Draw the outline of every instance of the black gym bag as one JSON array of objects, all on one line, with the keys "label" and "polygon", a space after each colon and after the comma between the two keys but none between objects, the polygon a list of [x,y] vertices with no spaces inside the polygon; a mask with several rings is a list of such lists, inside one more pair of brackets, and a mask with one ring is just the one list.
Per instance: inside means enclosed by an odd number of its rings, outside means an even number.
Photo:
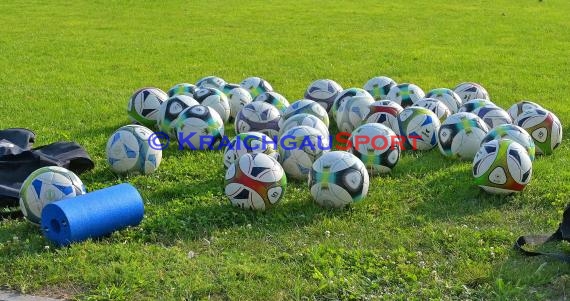
[{"label": "black gym bag", "polygon": [[522,236],[517,239],[514,246],[515,249],[520,251],[523,254],[529,256],[535,256],[544,255],[558,259],[565,262],[570,263],[570,255],[568,254],[533,251],[526,250],[524,247],[526,245],[539,245],[550,242],[563,241],[570,242],[570,203],[564,211],[562,221],[559,225],[558,230],[553,234],[549,236],[547,235],[532,235]]}]

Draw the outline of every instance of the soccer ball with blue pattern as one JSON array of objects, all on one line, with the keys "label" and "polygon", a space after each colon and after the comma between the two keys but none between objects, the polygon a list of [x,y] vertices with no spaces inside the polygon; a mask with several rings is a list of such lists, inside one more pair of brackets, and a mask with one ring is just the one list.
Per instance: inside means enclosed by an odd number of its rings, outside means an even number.
[{"label": "soccer ball with blue pattern", "polygon": [[425,97],[425,92],[418,86],[414,84],[408,83],[402,83],[404,84],[399,84],[392,87],[389,92],[386,98],[391,100],[399,104],[404,108],[411,106],[421,99]]},{"label": "soccer ball with blue pattern", "polygon": [[414,106],[423,107],[428,109],[435,113],[438,118],[439,118],[440,122],[442,122],[448,117],[452,114],[451,113],[447,106],[444,103],[437,99],[433,98],[423,98],[414,104]]},{"label": "soccer ball with blue pattern", "polygon": [[484,87],[477,83],[469,82],[461,83],[454,88],[454,92],[460,97],[463,103],[464,103],[470,100],[477,99],[484,99],[491,100],[487,91]]},{"label": "soccer ball with blue pattern", "polygon": [[355,129],[349,139],[349,152],[353,154],[363,162],[371,175],[382,173],[389,173],[395,166],[399,160],[401,149],[400,151],[399,139],[391,129],[381,124],[375,123],[368,123],[362,125]]},{"label": "soccer ball with blue pattern", "polygon": [[459,108],[458,112],[468,112],[472,113],[472,112],[481,107],[482,107],[490,105],[494,105],[496,106],[494,103],[489,100],[485,99],[471,99],[471,100],[464,102],[460,108]]},{"label": "soccer ball with blue pattern", "polygon": [[24,182],[20,190],[20,208],[27,220],[38,225],[41,221],[41,213],[44,206],[50,203],[66,198],[78,196],[86,193],[85,187],[80,179],[73,172],[61,167],[51,166],[38,169],[29,175]]},{"label": "soccer ball with blue pattern", "polygon": [[306,180],[309,172],[313,163],[317,159],[323,154],[329,151],[330,147],[329,136],[324,136],[316,129],[306,126],[296,126],[284,133],[280,140],[279,150],[281,163],[287,175],[293,178]]},{"label": "soccer ball with blue pattern", "polygon": [[512,124],[512,120],[509,114],[505,110],[493,104],[491,105],[487,105],[477,108],[471,112],[476,115],[482,119],[487,125],[491,130],[497,126],[505,124]]},{"label": "soccer ball with blue pattern", "polygon": [[350,133],[361,124],[362,124],[368,115],[370,111],[370,106],[374,103],[374,99],[369,95],[362,96],[356,96],[350,97],[345,101],[341,105],[338,109],[336,115],[336,123],[339,131]]},{"label": "soccer ball with blue pattern", "polygon": [[510,139],[522,145],[527,151],[532,162],[535,158],[536,148],[533,140],[529,133],[524,129],[516,125],[510,124],[504,124],[496,127],[489,131],[487,135],[482,139],[481,145],[492,140]]},{"label": "soccer ball with blue pattern", "polygon": [[229,101],[226,95],[221,91],[215,88],[199,88],[194,94],[194,98],[199,104],[210,107],[217,112],[224,122],[228,122],[230,115],[230,106]]},{"label": "soccer ball with blue pattern", "polygon": [[168,97],[172,97],[176,95],[183,95],[193,97],[194,92],[198,89],[198,87],[192,84],[186,83],[179,83],[181,84],[177,84],[170,88],[167,92]]},{"label": "soccer ball with blue pattern", "polygon": [[240,133],[233,138],[224,149],[223,160],[224,166],[227,168],[244,154],[264,153],[276,159],[280,158],[277,149],[277,144],[268,136],[262,133],[256,132],[247,132],[245,133]]},{"label": "soccer ball with blue pattern", "polygon": [[340,92],[342,92],[342,88],[339,84],[332,80],[328,79],[320,79],[311,83],[305,92],[304,98],[312,100],[324,107],[327,112],[330,112],[335,99]]},{"label": "soccer ball with blue pattern", "polygon": [[400,133],[405,141],[405,145],[407,149],[418,150],[429,150],[433,148],[437,145],[437,133],[440,127],[440,122],[437,116],[430,110],[422,107],[411,106],[404,109],[398,116],[398,121]]},{"label": "soccer ball with blue pattern", "polygon": [[253,101],[259,101],[268,103],[274,106],[283,114],[290,105],[287,99],[282,95],[276,92],[264,92],[253,99]]},{"label": "soccer ball with blue pattern", "polygon": [[368,193],[369,185],[369,176],[365,166],[357,157],[347,152],[341,151],[333,151],[325,154],[316,160],[312,166],[308,178],[308,185],[312,196],[316,203],[323,207],[334,208],[341,208],[364,199]]},{"label": "soccer ball with blue pattern", "polygon": [[364,86],[364,89],[368,92],[373,96],[375,100],[386,100],[390,89],[398,84],[394,80],[388,77],[384,76],[372,77]]},{"label": "soccer ball with blue pattern", "polygon": [[149,87],[137,90],[130,98],[127,109],[128,115],[131,121],[148,127],[154,127],[157,123],[158,113],[160,106],[168,97],[166,93],[160,89]]},{"label": "soccer ball with blue pattern", "polygon": [[160,164],[162,157],[162,152],[161,148],[156,146],[156,141],[148,141],[153,139],[153,132],[149,129],[143,126],[137,125],[128,125],[120,128],[112,134],[107,143],[106,148],[107,161],[114,172],[121,174],[127,173],[142,174],[148,174],[154,172]]},{"label": "soccer ball with blue pattern", "polygon": [[176,128],[179,145],[179,149],[188,148],[191,150],[196,150],[213,149],[216,144],[221,141],[224,134],[224,126],[223,121],[218,113],[213,109],[207,106],[201,105],[197,105],[188,108],[181,112],[174,123]]},{"label": "soccer ball with blue pattern", "polygon": [[213,88],[219,90],[223,90],[225,85],[227,84],[225,80],[219,77],[215,76],[208,76],[202,78],[196,82],[196,86],[199,88]]},{"label": "soccer ball with blue pattern", "polygon": [[253,101],[251,94],[246,90],[242,88],[238,85],[229,91],[225,92],[229,102],[230,110],[230,119],[235,119],[240,110],[246,105]]},{"label": "soccer ball with blue pattern", "polygon": [[430,91],[426,94],[426,98],[433,98],[438,100],[442,102],[446,105],[449,110],[451,114],[457,113],[462,104],[462,100],[457,93],[450,89],[444,88],[437,88]]},{"label": "soccer ball with blue pattern", "polygon": [[272,138],[276,137],[278,135],[280,127],[281,113],[276,107],[264,102],[251,102],[242,108],[237,115],[235,119],[235,128],[236,134],[254,131],[263,133]]},{"label": "soccer ball with blue pattern", "polygon": [[259,77],[249,77],[245,79],[240,83],[241,87],[249,91],[249,92],[252,96],[254,98],[261,94],[265,92],[269,92],[273,91],[273,88],[270,83],[263,79]]},{"label": "soccer ball with blue pattern", "polygon": [[189,107],[200,104],[190,96],[184,95],[176,95],[171,97],[162,103],[159,109],[159,114],[157,120],[157,125],[159,130],[165,133],[174,138],[176,136],[176,132],[172,125],[174,121],[183,110]]},{"label": "soccer ball with blue pattern", "polygon": [[289,118],[295,115],[304,113],[308,114],[313,115],[322,121],[328,128],[329,124],[329,119],[327,111],[320,105],[314,101],[307,99],[298,100],[289,106],[285,111],[282,116],[283,117],[280,126]]},{"label": "soccer ball with blue pattern", "polygon": [[331,116],[336,120],[337,111],[342,104],[342,103],[346,101],[352,97],[356,97],[363,96],[372,98],[372,95],[365,90],[360,88],[348,88],[339,93],[335,99],[330,110]]},{"label": "soccer ball with blue pattern", "polygon": [[317,130],[324,136],[329,136],[329,130],[322,120],[313,115],[305,113],[300,113],[302,114],[297,114],[290,117],[285,121],[283,123],[280,129],[279,134],[280,136],[287,131],[292,128],[296,126],[308,126]]},{"label": "soccer ball with blue pattern", "polygon": [[488,132],[488,128],[484,121],[475,114],[465,112],[461,112],[452,115],[443,122],[438,132],[438,143],[440,151],[444,156],[452,158],[457,158],[465,160],[472,160],[479,149],[482,140]]}]

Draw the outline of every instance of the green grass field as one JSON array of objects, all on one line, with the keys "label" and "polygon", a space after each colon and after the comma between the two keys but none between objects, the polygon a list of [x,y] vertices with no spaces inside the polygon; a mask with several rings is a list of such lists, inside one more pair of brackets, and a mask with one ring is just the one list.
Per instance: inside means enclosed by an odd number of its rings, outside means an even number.
[{"label": "green grass field", "polygon": [[[37,146],[61,140],[75,140],[84,146],[96,162],[96,168],[80,177],[92,191],[128,180],[145,196],[146,215],[140,227],[124,230],[104,239],[57,248],[47,242],[36,227],[21,219],[0,221],[0,286],[28,293],[91,300],[125,300],[238,299],[269,300],[292,299],[318,300],[341,299],[542,299],[565,300],[570,297],[570,265],[542,258],[524,258],[512,250],[513,241],[521,234],[554,232],[570,195],[569,93],[570,2],[563,0],[478,0],[474,1],[414,0],[406,1],[319,1],[260,1],[245,3],[238,1],[195,2],[85,1],[0,1],[0,107],[3,113],[0,128],[25,127],[37,132]],[[105,143],[112,132],[128,122],[126,111],[128,97],[141,86],[155,86],[165,90],[178,82],[194,82],[205,75],[217,75],[234,84],[249,76],[262,76],[291,101],[301,98],[308,84],[317,78],[331,78],[346,87],[361,87],[372,76],[387,75],[399,82],[414,82],[426,91],[439,87],[453,87],[464,80],[484,84],[495,103],[505,108],[522,99],[534,100],[556,113],[565,128],[563,144],[552,156],[538,158],[534,163],[533,179],[523,193],[507,197],[490,196],[473,185],[470,162],[447,160],[437,151],[405,154],[391,175],[372,178],[368,198],[346,210],[324,210],[313,203],[305,183],[291,181],[284,200],[270,211],[259,213],[233,209],[222,192],[224,170],[221,152],[180,152],[173,148],[166,150],[159,171],[149,176],[119,177],[110,172],[105,159]],[[233,124],[225,128],[233,136]]]}]

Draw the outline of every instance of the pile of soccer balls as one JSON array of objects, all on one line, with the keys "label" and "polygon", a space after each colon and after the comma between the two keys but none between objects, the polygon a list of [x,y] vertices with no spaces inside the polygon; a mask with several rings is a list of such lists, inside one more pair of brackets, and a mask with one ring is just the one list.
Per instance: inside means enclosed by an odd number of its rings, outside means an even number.
[{"label": "pile of soccer balls", "polygon": [[[473,161],[473,175],[477,184],[486,191],[493,193],[510,193],[522,190],[530,180],[534,155],[549,155],[558,147],[562,138],[562,126],[555,115],[533,102],[522,101],[505,110],[494,104],[483,87],[475,83],[462,83],[453,89],[439,88],[426,93],[416,85],[408,83],[399,84],[385,76],[371,78],[362,88],[343,89],[336,81],[328,79],[316,80],[308,86],[303,98],[290,104],[284,96],[274,91],[268,82],[258,77],[245,78],[239,85],[228,83],[219,77],[209,76],[199,80],[195,85],[184,83],[175,85],[166,93],[157,88],[144,88],[135,92],[128,104],[129,118],[140,125],[128,125],[117,130],[109,139],[107,146],[108,161],[114,171],[120,173],[133,172],[150,173],[158,167],[162,157],[159,138],[150,128],[157,128],[161,134],[177,140],[181,149],[223,149],[223,163],[227,169],[225,192],[233,204],[240,207],[263,210],[279,202],[285,193],[287,177],[308,182],[311,194],[317,203],[326,207],[342,207],[362,199],[368,194],[369,176],[388,173],[396,166],[403,150],[426,151],[438,147],[443,156]],[[337,151],[331,151],[333,143],[329,130],[331,120],[335,121],[339,133],[334,137],[345,137]],[[230,140],[224,136],[224,124],[232,120],[235,126],[236,136]]]}]

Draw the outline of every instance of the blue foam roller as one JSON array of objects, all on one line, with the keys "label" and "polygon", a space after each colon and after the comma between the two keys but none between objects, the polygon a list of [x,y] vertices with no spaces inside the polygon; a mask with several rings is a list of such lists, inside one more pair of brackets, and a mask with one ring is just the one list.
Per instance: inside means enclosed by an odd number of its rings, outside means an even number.
[{"label": "blue foam roller", "polygon": [[95,238],[107,235],[115,231],[130,226],[137,226],[143,218],[144,212],[144,206],[142,198],[138,191],[132,185],[124,183],[99,190],[75,197],[64,199],[47,205],[42,209],[41,225],[45,236],[53,242],[59,245],[67,245],[73,242],[83,241],[88,238]]}]

